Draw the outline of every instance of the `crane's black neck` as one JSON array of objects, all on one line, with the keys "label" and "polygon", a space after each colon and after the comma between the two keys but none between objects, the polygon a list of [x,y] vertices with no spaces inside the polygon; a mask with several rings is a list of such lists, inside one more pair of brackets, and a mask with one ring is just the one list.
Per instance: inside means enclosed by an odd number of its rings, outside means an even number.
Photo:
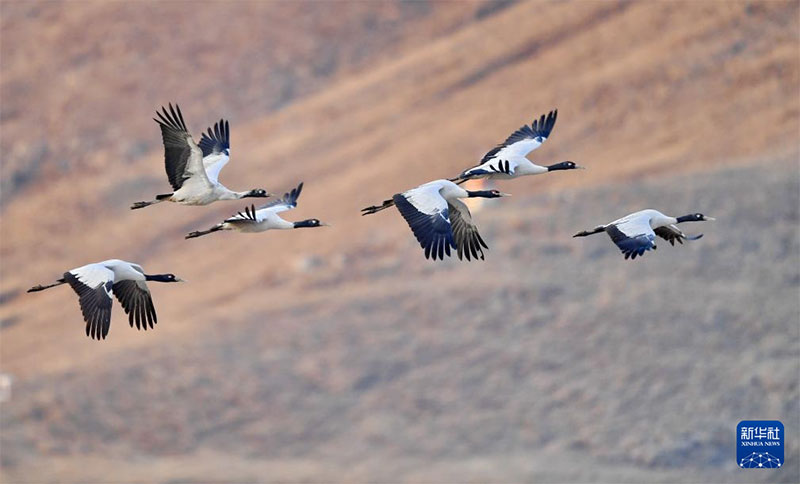
[{"label": "crane's black neck", "polygon": [[295,222],[294,223],[294,228],[304,228],[319,227],[321,224],[319,220],[315,219],[309,219],[301,221]]},{"label": "crane's black neck", "polygon": [[263,189],[252,189],[244,194],[241,198],[265,198],[269,196],[269,194]]},{"label": "crane's black neck", "polygon": [[691,222],[704,221],[704,216],[703,218],[702,214],[694,213],[695,214],[690,214],[681,216],[676,218],[676,219],[678,223],[685,222]]},{"label": "crane's black neck", "polygon": [[547,170],[550,171],[564,170],[575,169],[576,167],[575,163],[570,161],[562,162],[547,166]]},{"label": "crane's black neck", "polygon": [[474,198],[478,197],[483,198],[496,198],[500,196],[496,191],[490,190],[483,190],[473,191],[467,190],[468,196],[470,198]]},{"label": "crane's black neck", "polygon": [[146,281],[165,282],[175,282],[175,276],[172,274],[159,274],[149,275],[145,274]]}]

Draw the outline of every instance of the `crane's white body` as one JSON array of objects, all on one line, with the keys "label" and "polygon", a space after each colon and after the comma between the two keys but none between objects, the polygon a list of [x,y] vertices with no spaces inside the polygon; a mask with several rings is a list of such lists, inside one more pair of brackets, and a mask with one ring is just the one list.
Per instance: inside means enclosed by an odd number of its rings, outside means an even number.
[{"label": "crane's white body", "polygon": [[[68,271],[77,277],[76,278],[89,287],[97,287],[108,282],[116,282],[124,280],[130,280],[141,282],[141,285],[145,285],[145,280],[144,271],[141,266],[128,262],[116,259],[88,264]],[[114,293],[108,287],[106,290],[110,296]]]},{"label": "crane's white body", "polygon": [[222,230],[236,230],[242,232],[251,233],[260,232],[277,229],[282,230],[294,228],[294,223],[285,220],[278,215],[278,213],[289,210],[293,207],[281,204],[263,208],[256,210],[255,215],[255,221],[249,219],[242,215],[237,215],[228,219],[222,223]]},{"label": "crane's white body", "polygon": [[235,192],[230,190],[218,181],[220,172],[230,159],[230,155],[220,154],[210,154],[203,159],[201,150],[192,148],[192,153],[187,164],[185,174],[190,176],[183,183],[179,189],[173,193],[169,200],[186,205],[194,205],[201,206],[224,200],[237,200],[245,197],[250,191]]},{"label": "crane's white body", "polygon": [[283,219],[277,214],[297,207],[297,201],[302,190],[303,183],[299,183],[298,187],[288,192],[282,198],[262,206],[257,209],[252,205],[244,210],[205,231],[197,231],[187,234],[186,238],[192,238],[197,237],[221,230],[233,230],[248,233],[254,233],[277,229],[282,230],[304,227],[326,225],[314,219],[298,222],[290,222]]},{"label": "crane's white body", "polygon": [[448,202],[456,202],[461,203],[458,198],[467,198],[469,195],[467,191],[458,185],[448,180],[441,179],[420,185],[420,186],[402,193],[405,198],[421,212],[430,215],[437,213],[443,214],[447,212],[448,208]]},{"label": "crane's white body", "polygon": [[205,187],[200,187],[185,183],[178,191],[174,192],[169,201],[171,201],[187,205],[204,206],[217,201],[232,200],[237,200],[243,198],[249,192],[233,192],[222,185],[218,183],[216,185]]},{"label": "crane's white body", "polygon": [[[526,156],[530,151],[539,147],[543,143],[535,140],[529,140],[521,141],[502,149],[492,157],[483,163],[466,171],[465,175],[478,178],[501,179],[511,179],[523,176],[544,174],[549,171],[547,167],[537,165],[530,161]],[[483,171],[488,172],[481,175],[472,175],[474,173]],[[508,171],[505,170],[505,164],[508,164]]]},{"label": "crane's white body", "polygon": [[610,223],[605,226],[606,227],[613,225],[627,236],[632,237],[649,233],[653,233],[653,230],[662,227],[672,225],[677,223],[677,219],[666,215],[654,209],[646,209],[625,216]]}]

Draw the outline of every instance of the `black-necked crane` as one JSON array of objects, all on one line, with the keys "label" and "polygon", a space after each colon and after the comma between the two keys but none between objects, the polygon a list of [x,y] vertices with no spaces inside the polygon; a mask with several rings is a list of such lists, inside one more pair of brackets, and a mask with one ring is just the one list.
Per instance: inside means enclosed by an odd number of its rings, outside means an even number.
[{"label": "black-necked crane", "polygon": [[566,161],[546,166],[542,166],[532,163],[525,155],[541,146],[549,136],[555,124],[557,116],[557,110],[553,110],[547,116],[543,115],[538,120],[534,120],[531,125],[524,125],[509,136],[505,141],[486,153],[477,165],[464,171],[457,178],[450,180],[460,184],[466,180],[479,178],[500,179],[509,179],[529,175],[536,175],[561,170],[581,169],[584,168],[571,161]]},{"label": "black-necked crane", "polygon": [[169,201],[186,205],[206,205],[221,200],[236,200],[249,197],[264,198],[271,196],[266,190],[260,188],[239,192],[231,191],[218,181],[219,173],[230,159],[230,135],[228,121],[221,120],[214,125],[214,130],[208,129],[208,136],[203,132],[200,143],[196,144],[188,131],[180,109],[177,104],[174,109],[169,103],[169,111],[162,106],[163,113],[157,111],[158,119],[153,118],[160,125],[165,152],[165,164],[167,176],[174,191],[170,193],[157,195],[154,200],[133,203],[131,209],[143,208],[164,201]]},{"label": "black-necked crane", "polygon": [[589,231],[584,231],[577,233],[572,237],[583,237],[602,232],[606,232],[624,255],[626,259],[634,259],[638,256],[642,256],[646,251],[657,248],[655,240],[656,235],[668,241],[674,246],[676,241],[682,244],[684,240],[697,240],[703,235],[687,236],[677,227],[677,223],[688,222],[711,221],[716,220],[699,213],[695,213],[677,217],[668,216],[656,210],[646,209],[628,215],[605,225],[600,225]]},{"label": "black-necked crane", "polygon": [[451,255],[451,248],[456,249],[459,259],[484,259],[483,248],[489,249],[479,234],[467,206],[459,199],[476,197],[491,198],[510,196],[495,190],[469,191],[448,180],[436,180],[396,195],[390,200],[386,200],[379,206],[373,206],[362,209],[362,215],[372,214],[395,205],[408,224],[424,251],[426,258],[441,259]]},{"label": "black-necked crane", "polygon": [[64,273],[62,278],[50,285],[38,285],[31,288],[26,292],[40,291],[66,283],[78,294],[80,307],[86,324],[86,335],[98,340],[105,339],[109,331],[111,316],[112,298],[116,296],[129,318],[130,325],[140,329],[153,328],[157,322],[157,318],[151,295],[146,282],[151,281],[168,283],[184,281],[173,274],[146,274],[140,265],[120,260],[113,259],[77,267]]},{"label": "black-necked crane", "polygon": [[303,187],[302,181],[297,187],[286,193],[281,199],[275,200],[261,207],[257,208],[253,205],[207,230],[192,232],[186,235],[186,239],[197,237],[221,230],[233,230],[251,233],[277,229],[291,229],[320,227],[329,225],[317,219],[310,219],[294,222],[284,220],[278,214],[296,207],[298,198]]}]

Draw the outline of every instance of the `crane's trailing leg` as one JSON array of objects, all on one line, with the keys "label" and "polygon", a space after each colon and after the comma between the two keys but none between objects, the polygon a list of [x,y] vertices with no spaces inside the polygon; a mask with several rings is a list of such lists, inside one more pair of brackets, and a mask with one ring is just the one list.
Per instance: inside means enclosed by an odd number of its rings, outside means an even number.
[{"label": "crane's trailing leg", "polygon": [[200,236],[205,235],[221,230],[223,228],[221,224],[219,224],[207,230],[201,231],[195,231],[190,233],[185,236],[185,239],[195,238]]},{"label": "crane's trailing leg", "polygon": [[41,285],[41,284],[33,287],[27,290],[28,293],[40,291],[50,288],[58,286],[66,283],[66,282],[63,278],[58,280],[57,281],[57,282],[52,284],[46,285]]},{"label": "crane's trailing leg", "polygon": [[367,207],[361,210],[362,216],[364,215],[373,214],[383,210],[391,207],[395,205],[394,199],[389,199],[382,202],[382,205],[377,206],[373,206]]},{"label": "crane's trailing leg", "polygon": [[458,185],[465,183],[471,179],[470,177],[455,177],[457,178],[448,179],[448,181],[450,181]]},{"label": "crane's trailing leg", "polygon": [[583,237],[606,231],[604,226],[599,226],[590,231],[583,231],[576,234],[572,237]]},{"label": "crane's trailing leg", "polygon": [[135,202],[131,207],[132,210],[143,208],[166,200],[173,196],[173,192],[168,194],[163,194],[157,195],[155,200],[149,201],[145,201]]}]

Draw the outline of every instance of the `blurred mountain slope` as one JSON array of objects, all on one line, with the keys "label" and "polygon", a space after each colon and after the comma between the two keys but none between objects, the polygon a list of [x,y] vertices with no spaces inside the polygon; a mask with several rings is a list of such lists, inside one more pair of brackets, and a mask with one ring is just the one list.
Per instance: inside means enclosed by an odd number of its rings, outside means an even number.
[{"label": "blurred mountain slope", "polygon": [[[736,467],[732,450],[736,422],[748,415],[765,415],[791,422],[799,417],[797,292],[800,287],[799,182],[782,160],[762,160],[766,169],[734,168],[645,182],[631,189],[618,185],[515,198],[514,205],[494,203],[477,216],[492,249],[485,263],[431,265],[419,260],[415,243],[400,243],[393,258],[354,263],[350,270],[291,275],[293,291],[282,304],[262,309],[247,292],[223,305],[209,304],[193,321],[207,324],[190,336],[159,327],[145,346],[118,351],[99,366],[22,377],[2,413],[3,464],[8,479],[116,481],[108,476],[174,481],[233,480],[385,480],[455,482],[470,480],[514,481],[733,482],[772,481],[768,473],[745,473]],[[705,233],[704,239],[673,248],[664,243],[641,260],[625,262],[606,235],[570,240],[572,232],[615,216],[614,207],[673,206],[678,196],[682,205],[719,217],[716,223],[686,224],[687,233]],[[781,476],[793,482],[798,475],[797,446],[790,442]],[[585,208],[554,218],[550,213],[567,204]],[[129,338],[139,337],[122,323],[112,330]],[[69,461],[86,457],[92,466],[76,466]],[[732,188],[745,195],[732,201],[728,193]],[[43,456],[53,465],[35,464]]]}]

